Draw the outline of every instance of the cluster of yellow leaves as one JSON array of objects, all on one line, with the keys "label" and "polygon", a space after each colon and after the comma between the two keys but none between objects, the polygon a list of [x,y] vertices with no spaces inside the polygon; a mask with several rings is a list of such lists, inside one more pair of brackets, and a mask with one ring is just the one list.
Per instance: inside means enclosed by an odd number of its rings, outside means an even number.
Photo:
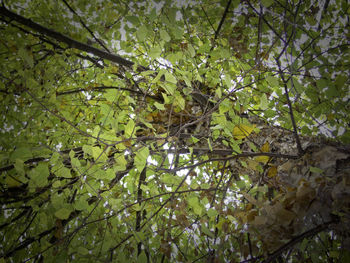
[{"label": "cluster of yellow leaves", "polygon": [[238,140],[243,139],[249,136],[253,131],[255,127],[255,125],[251,125],[239,124],[240,125],[236,125],[233,130],[233,134],[234,138]]}]

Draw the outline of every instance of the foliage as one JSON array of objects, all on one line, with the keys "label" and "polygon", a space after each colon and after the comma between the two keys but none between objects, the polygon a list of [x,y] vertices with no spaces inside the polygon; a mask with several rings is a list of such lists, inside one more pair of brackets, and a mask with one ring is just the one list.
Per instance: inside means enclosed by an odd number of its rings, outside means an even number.
[{"label": "foliage", "polygon": [[345,146],[350,142],[349,117],[349,5],[347,1],[273,1],[269,0],[225,1],[66,1],[18,1],[3,1],[0,10],[0,56],[1,142],[0,169],[1,175],[0,262],[205,262],[271,262],[275,260],[293,262],[347,262],[350,257],[350,208],[349,148]]}]

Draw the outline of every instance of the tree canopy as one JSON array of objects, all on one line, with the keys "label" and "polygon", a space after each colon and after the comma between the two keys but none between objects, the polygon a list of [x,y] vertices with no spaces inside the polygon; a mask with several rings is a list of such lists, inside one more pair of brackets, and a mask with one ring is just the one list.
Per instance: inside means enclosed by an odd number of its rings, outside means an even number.
[{"label": "tree canopy", "polygon": [[26,0],[2,1],[0,8],[0,108],[2,112],[0,126],[0,199],[1,205],[0,228],[0,262],[285,262],[350,262],[350,162],[349,19],[349,1],[333,0],[315,1],[309,0],[147,1]]}]

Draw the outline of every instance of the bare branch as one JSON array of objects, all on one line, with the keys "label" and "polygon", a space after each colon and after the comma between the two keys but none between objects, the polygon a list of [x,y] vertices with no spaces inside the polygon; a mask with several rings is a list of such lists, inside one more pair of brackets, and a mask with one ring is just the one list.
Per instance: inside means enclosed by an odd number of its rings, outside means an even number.
[{"label": "bare branch", "polygon": [[84,22],[82,19],[69,4],[68,4],[66,0],[62,0],[64,3],[68,8],[71,12],[79,18],[80,22],[83,26],[97,42],[107,51],[105,52],[111,53],[108,48],[104,45],[102,41],[95,36],[95,35],[90,29]]},{"label": "bare branch", "polygon": [[[94,54],[102,59],[105,59],[118,64],[131,68],[134,64],[134,62],[125,59],[118,55],[112,54],[80,42],[72,39],[60,33],[42,26],[30,20],[10,11],[3,6],[0,6],[0,14],[11,19],[36,31],[44,35],[51,37],[60,42],[66,43],[69,47],[79,49],[79,50]],[[137,69],[141,71],[145,69],[141,66]]]}]

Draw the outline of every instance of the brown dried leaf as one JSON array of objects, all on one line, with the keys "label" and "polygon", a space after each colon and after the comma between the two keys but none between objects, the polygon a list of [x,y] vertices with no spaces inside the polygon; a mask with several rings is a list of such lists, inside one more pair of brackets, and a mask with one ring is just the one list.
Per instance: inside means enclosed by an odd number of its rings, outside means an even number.
[{"label": "brown dried leaf", "polygon": [[296,194],[296,198],[298,199],[309,200],[309,201],[315,198],[316,194],[316,191],[311,187],[304,183],[298,187]]},{"label": "brown dried leaf", "polygon": [[254,218],[254,222],[252,222],[252,224],[257,226],[260,225],[266,225],[266,224],[268,220],[266,216],[257,216]]},{"label": "brown dried leaf", "polygon": [[345,159],[350,155],[341,152],[334,147],[330,146],[326,146],[319,150],[314,152],[311,157],[318,163],[318,167],[324,170],[325,169],[336,165],[336,161],[340,159]]}]

